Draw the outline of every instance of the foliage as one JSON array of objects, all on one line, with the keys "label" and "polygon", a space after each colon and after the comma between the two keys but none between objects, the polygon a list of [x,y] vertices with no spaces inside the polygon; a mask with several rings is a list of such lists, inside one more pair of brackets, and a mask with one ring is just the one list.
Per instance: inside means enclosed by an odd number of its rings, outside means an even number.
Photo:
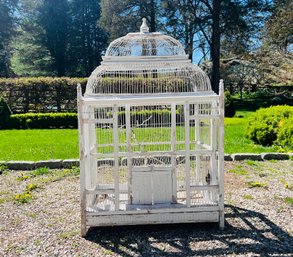
[{"label": "foliage", "polygon": [[49,51],[54,60],[53,64],[58,76],[60,77],[65,76],[66,58],[66,54],[68,38],[69,30],[68,24],[69,20],[68,13],[69,8],[67,0],[44,0],[42,5],[39,8],[39,23],[44,30],[44,35],[43,44]]},{"label": "foliage", "polygon": [[[102,52],[106,49],[108,36],[106,33],[97,23],[100,17],[100,1],[96,0],[71,0],[69,5],[70,11],[70,36],[68,40],[69,44],[68,51],[69,65],[70,69],[66,72],[71,76],[89,76],[94,69],[100,64]],[[120,1],[116,1],[117,5]]]},{"label": "foliage", "polygon": [[233,117],[235,114],[236,113],[234,105],[233,99],[229,91],[225,91],[225,117]]},{"label": "foliage", "polygon": [[25,114],[19,114],[11,115],[8,122],[7,127],[11,129],[36,129],[59,128],[77,128],[77,114],[75,113],[27,113]]},{"label": "foliage", "polygon": [[63,77],[59,78],[45,77],[38,77],[36,78],[0,79],[0,97],[2,96],[8,103],[13,113],[25,113],[30,111],[37,112],[44,111],[42,112],[57,111],[76,111],[76,87],[79,82],[85,90],[87,80],[82,78],[69,78]]},{"label": "foliage", "polygon": [[34,170],[30,173],[32,177],[45,175],[49,173],[49,169],[46,167],[42,167]]},{"label": "foliage", "polygon": [[141,24],[141,20],[145,17],[150,25],[150,31],[153,32],[157,30],[159,17],[158,13],[159,11],[159,1],[151,0],[144,1],[136,0],[124,0],[120,1],[112,0],[101,0],[101,17],[99,23],[104,30],[108,32],[110,36],[110,40],[113,40],[119,37],[123,36],[129,32],[137,32]]},{"label": "foliage", "polygon": [[235,168],[228,170],[228,172],[233,173],[239,175],[247,175],[247,171],[240,165],[237,165]]},{"label": "foliage", "polygon": [[3,129],[8,120],[10,115],[11,115],[11,111],[8,105],[4,100],[5,99],[0,98],[0,129]]},{"label": "foliage", "polygon": [[251,188],[265,188],[266,186],[266,184],[256,181],[251,181],[247,182],[247,185]]},{"label": "foliage", "polygon": [[[256,143],[261,144],[265,146],[269,146],[273,144],[277,138],[279,132],[280,134],[280,129],[288,118],[293,116],[293,106],[275,106],[268,108],[262,108],[255,112],[250,118],[248,122],[248,125],[246,129],[246,136],[252,140]],[[290,136],[288,140],[283,137],[288,133],[292,133],[290,125],[286,125],[282,130],[278,143],[284,142],[287,145],[291,139]]]},{"label": "foliage", "polygon": [[282,119],[278,124],[279,130],[277,134],[277,139],[275,142],[276,145],[280,146],[286,150],[293,150],[293,116],[292,113],[290,118],[284,120]]},{"label": "foliage", "polygon": [[15,201],[19,203],[27,203],[31,201],[32,200],[32,196],[30,191],[26,191],[19,194],[16,194],[15,197]]},{"label": "foliage", "polygon": [[7,77],[11,75],[10,64],[10,59],[12,51],[11,46],[11,41],[15,33],[16,22],[16,18],[14,15],[18,0],[12,0],[8,1],[4,0],[0,0],[0,77]]},{"label": "foliage", "polygon": [[289,45],[293,43],[293,36],[292,38],[293,30],[293,14],[292,16],[293,8],[293,4],[291,0],[276,0],[275,3],[274,10],[269,18],[266,23],[264,37],[265,35],[265,40],[266,44],[274,49],[280,50],[287,53]]},{"label": "foliage", "polygon": [[285,203],[289,204],[289,205],[293,206],[293,197],[285,197],[284,199]]},{"label": "foliage", "polygon": [[47,47],[43,43],[44,31],[38,21],[39,13],[38,9],[42,3],[41,1],[25,0],[20,0],[18,10],[21,15],[18,20],[19,25],[17,30],[17,34],[13,41],[12,45],[13,51],[13,55],[11,59],[11,67],[14,73],[18,76],[50,76],[57,75],[53,68],[53,59]]}]

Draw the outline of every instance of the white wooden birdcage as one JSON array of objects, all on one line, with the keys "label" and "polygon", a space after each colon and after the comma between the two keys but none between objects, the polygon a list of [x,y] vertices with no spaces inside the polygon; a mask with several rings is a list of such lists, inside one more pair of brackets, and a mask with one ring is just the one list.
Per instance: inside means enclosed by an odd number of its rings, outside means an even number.
[{"label": "white wooden birdcage", "polygon": [[100,66],[95,69],[89,79],[84,97],[79,86],[78,95],[80,156],[81,209],[82,235],[85,235],[89,227],[102,226],[171,223],[219,222],[220,228],[224,227],[223,196],[223,159],[224,155],[223,144],[224,133],[223,122],[224,114],[223,83],[220,83],[220,94],[218,95],[212,91],[208,77],[199,67],[191,63],[184,51],[183,46],[175,39],[160,33],[150,33],[144,19],[140,32],[130,34],[111,42]]}]

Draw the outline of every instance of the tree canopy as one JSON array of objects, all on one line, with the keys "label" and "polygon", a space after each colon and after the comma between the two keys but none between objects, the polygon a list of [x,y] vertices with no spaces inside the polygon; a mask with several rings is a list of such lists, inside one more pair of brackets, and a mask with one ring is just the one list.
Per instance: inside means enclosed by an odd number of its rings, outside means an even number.
[{"label": "tree canopy", "polygon": [[141,18],[146,17],[151,31],[161,31],[170,35],[182,42],[190,59],[196,60],[200,63],[210,62],[209,69],[213,88],[217,93],[219,80],[221,76],[221,59],[233,58],[247,60],[253,56],[258,56],[255,61],[262,62],[260,56],[273,56],[271,52],[278,51],[283,52],[277,56],[286,56],[285,61],[292,60],[293,28],[292,11],[292,1],[288,0],[188,0],[123,0],[119,1],[113,0],[0,0],[0,77],[23,76],[88,76],[92,71],[99,64],[109,42],[130,32],[137,32],[141,24]]}]

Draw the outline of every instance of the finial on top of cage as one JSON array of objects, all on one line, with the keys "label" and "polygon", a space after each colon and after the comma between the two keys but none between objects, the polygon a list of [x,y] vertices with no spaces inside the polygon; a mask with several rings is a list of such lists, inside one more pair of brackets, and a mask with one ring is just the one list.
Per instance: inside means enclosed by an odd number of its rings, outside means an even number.
[{"label": "finial on top of cage", "polygon": [[142,20],[142,24],[140,28],[140,32],[143,33],[148,33],[149,31],[149,27],[148,27],[146,22],[146,18],[143,18]]},{"label": "finial on top of cage", "polygon": [[223,79],[220,79],[219,88],[219,94],[223,94],[224,92],[224,83]]}]

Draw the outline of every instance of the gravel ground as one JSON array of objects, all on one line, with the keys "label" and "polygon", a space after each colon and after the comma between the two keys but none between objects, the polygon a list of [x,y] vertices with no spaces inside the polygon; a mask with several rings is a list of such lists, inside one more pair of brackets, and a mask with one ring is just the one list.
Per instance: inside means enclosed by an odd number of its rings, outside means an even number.
[{"label": "gravel ground", "polygon": [[[262,162],[247,161],[243,162],[226,162],[225,187],[225,210],[226,226],[224,231],[219,231],[216,224],[189,224],[101,228],[95,228],[90,230],[86,238],[80,238],[79,233],[80,218],[79,213],[79,178],[77,170],[49,170],[44,169],[37,173],[32,172],[4,171],[0,178],[0,256],[167,256],[293,256],[293,224],[292,219],[293,215],[293,161],[270,161]],[[21,194],[18,198],[24,200],[32,198],[28,203],[18,203],[15,199],[16,194]],[[23,194],[29,188],[30,195]]]}]

